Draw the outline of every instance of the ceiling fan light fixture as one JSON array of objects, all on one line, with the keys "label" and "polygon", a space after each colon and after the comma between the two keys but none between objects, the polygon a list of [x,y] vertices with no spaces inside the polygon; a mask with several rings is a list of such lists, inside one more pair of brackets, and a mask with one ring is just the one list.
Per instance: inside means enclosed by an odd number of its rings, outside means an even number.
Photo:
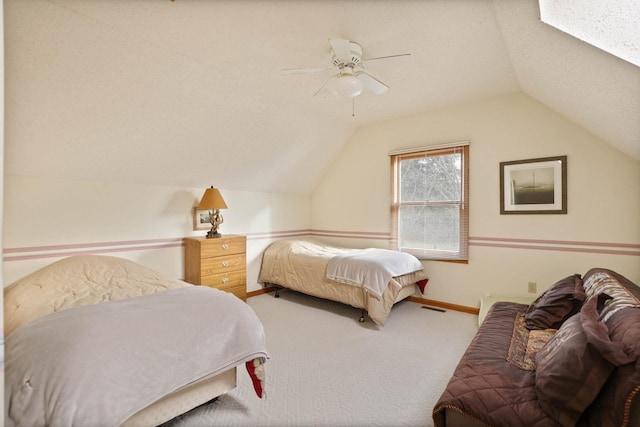
[{"label": "ceiling fan light fixture", "polygon": [[354,97],[359,96],[362,92],[364,87],[362,82],[357,78],[352,75],[341,75],[335,79],[332,85],[332,91],[335,95],[345,97]]}]

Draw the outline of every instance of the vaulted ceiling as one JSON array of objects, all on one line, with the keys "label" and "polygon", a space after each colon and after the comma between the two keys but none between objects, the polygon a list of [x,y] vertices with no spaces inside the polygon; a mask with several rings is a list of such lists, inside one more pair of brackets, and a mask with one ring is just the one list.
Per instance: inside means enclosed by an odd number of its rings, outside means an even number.
[{"label": "vaulted ceiling", "polygon": [[[640,161],[640,69],[541,22],[537,0],[430,0],[276,1],[132,0],[5,0],[5,173],[197,187],[212,185],[228,189],[309,194],[357,127],[521,90],[636,159]],[[329,66],[330,60],[329,38],[350,39],[362,44],[365,58],[411,52],[412,64],[374,68],[369,72],[391,87],[382,96],[366,93],[355,99],[312,97],[331,73],[323,72],[283,76],[280,72],[283,68]]]}]

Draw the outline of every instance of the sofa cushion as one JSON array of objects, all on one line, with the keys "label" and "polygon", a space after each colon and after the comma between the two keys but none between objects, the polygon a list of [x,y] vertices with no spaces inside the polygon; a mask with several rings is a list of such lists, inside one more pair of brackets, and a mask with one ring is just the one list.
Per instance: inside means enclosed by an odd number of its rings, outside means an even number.
[{"label": "sofa cushion", "polygon": [[585,298],[582,279],[580,275],[574,274],[563,279],[555,283],[528,307],[525,313],[525,323],[528,329],[546,329],[550,328],[557,329],[564,323],[564,321],[579,311]]},{"label": "sofa cushion", "polygon": [[517,314],[524,311],[528,305],[507,302],[497,302],[492,306],[474,338],[457,366],[445,390],[433,409],[433,419],[436,427],[451,426],[446,413],[453,411],[469,417],[475,424],[479,421],[488,426],[511,426],[548,427],[555,424],[549,422],[548,416],[539,405],[535,390],[535,371],[519,369],[505,360],[510,345],[512,328]]},{"label": "sofa cushion", "polygon": [[574,426],[584,411],[595,399],[616,366],[630,363],[634,359],[625,352],[622,346],[610,340],[607,326],[601,322],[598,310],[598,302],[602,303],[608,296],[602,294],[602,298],[592,298],[583,306],[581,311],[566,321],[558,331],[536,355],[536,369],[535,389],[541,406],[550,416],[564,426]]}]

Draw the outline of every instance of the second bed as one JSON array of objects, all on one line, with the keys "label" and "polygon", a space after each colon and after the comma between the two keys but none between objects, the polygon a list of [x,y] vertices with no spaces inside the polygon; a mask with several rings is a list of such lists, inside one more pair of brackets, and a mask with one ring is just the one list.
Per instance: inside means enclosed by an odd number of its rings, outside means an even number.
[{"label": "second bed", "polygon": [[[287,239],[274,242],[264,252],[258,281],[265,285],[273,284],[310,295],[350,305],[365,311],[376,324],[384,325],[393,305],[397,302],[414,294],[418,289],[423,290],[428,279],[420,261],[410,255],[394,251],[371,249],[351,249],[329,246],[317,241],[293,239]],[[326,276],[335,277],[335,273],[345,272],[335,260],[364,257],[370,260],[375,257],[387,261],[392,257],[401,256],[402,266],[396,264],[395,271],[404,271],[404,274],[395,274],[382,286],[372,288],[367,282],[369,269],[361,274],[364,284],[349,283],[341,277],[333,279]]]}]

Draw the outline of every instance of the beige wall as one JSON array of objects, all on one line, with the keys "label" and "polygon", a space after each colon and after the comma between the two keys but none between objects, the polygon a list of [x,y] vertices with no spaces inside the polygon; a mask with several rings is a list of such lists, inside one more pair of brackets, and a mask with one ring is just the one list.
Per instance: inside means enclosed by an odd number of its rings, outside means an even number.
[{"label": "beige wall", "polygon": [[[404,118],[358,129],[311,197],[311,227],[317,229],[342,231],[344,235],[355,232],[389,233],[389,152],[401,148],[418,147],[465,140],[470,140],[470,259],[467,265],[429,261],[423,261],[431,280],[423,297],[476,308],[484,294],[527,295],[527,282],[536,282],[540,292],[568,274],[584,273],[591,267],[612,268],[640,284],[640,164],[526,95],[520,93],[476,103]],[[499,215],[499,162],[553,156],[568,155],[568,215]],[[333,237],[332,242],[357,247],[364,245],[387,247],[386,239],[357,241],[347,237]],[[627,255],[607,253],[612,252],[631,252]]]},{"label": "beige wall", "polygon": [[[102,253],[131,259],[170,276],[182,278],[184,265],[181,239],[188,236],[205,235],[206,231],[193,231],[192,208],[199,200],[205,189],[126,184],[111,182],[77,181],[47,177],[5,176],[4,213],[4,282],[6,286],[27,274],[64,256],[78,252]],[[229,209],[223,211],[224,221],[219,230],[224,234],[247,234],[247,286],[249,291],[260,289],[257,280],[263,248],[284,232],[309,229],[309,201],[307,196],[249,192],[220,189]]]},{"label": "beige wall", "polygon": [[[424,262],[431,279],[424,297],[474,307],[485,293],[527,295],[527,282],[536,282],[540,292],[565,275],[584,272],[594,266],[612,268],[640,283],[640,191],[640,165],[526,95],[516,94],[477,103],[405,118],[358,129],[311,197],[305,196],[220,190],[229,206],[221,232],[248,235],[248,291],[261,289],[257,281],[262,251],[273,240],[313,228],[331,243],[355,247],[373,246],[387,247],[389,228],[389,151],[408,147],[470,140],[471,177],[470,260],[467,265],[428,261]],[[47,177],[4,176],[4,286],[73,251],[102,252],[131,259],[175,277],[183,277],[183,250],[179,239],[206,233],[192,230],[192,208],[205,189],[126,184],[115,182],[77,181]],[[557,155],[568,155],[568,215],[499,215],[499,162]],[[626,251],[632,255],[604,253]]]}]

